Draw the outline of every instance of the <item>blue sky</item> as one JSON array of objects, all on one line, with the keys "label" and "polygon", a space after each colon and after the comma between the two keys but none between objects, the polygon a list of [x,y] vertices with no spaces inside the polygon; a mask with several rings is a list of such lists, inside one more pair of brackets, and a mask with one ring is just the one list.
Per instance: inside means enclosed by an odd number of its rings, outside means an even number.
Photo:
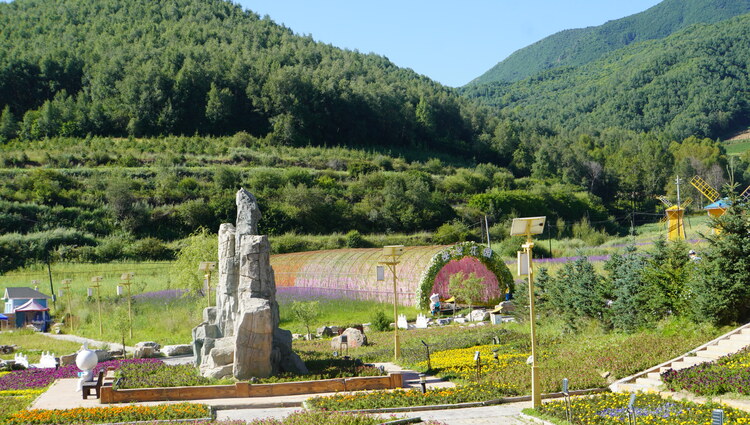
[{"label": "blue sky", "polygon": [[457,87],[466,84],[515,51],[561,30],[598,25],[645,10],[657,4],[661,0],[634,0],[622,1],[600,0],[468,0],[461,1],[427,0],[375,0],[369,1],[347,0],[239,0],[242,6],[263,16],[268,15],[276,22],[282,24],[299,34],[310,35],[316,40],[363,53],[376,53],[387,57],[398,66],[410,68],[448,86]]}]

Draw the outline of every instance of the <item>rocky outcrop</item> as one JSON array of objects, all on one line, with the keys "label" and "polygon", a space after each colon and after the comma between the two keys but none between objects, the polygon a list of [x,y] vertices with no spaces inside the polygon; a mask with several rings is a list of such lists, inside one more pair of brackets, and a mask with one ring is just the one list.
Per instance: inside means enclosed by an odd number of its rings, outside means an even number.
[{"label": "rocky outcrop", "polygon": [[191,345],[185,344],[179,344],[177,345],[169,345],[165,346],[160,350],[164,355],[170,357],[176,356],[193,355],[193,349]]},{"label": "rocky outcrop", "polygon": [[[216,291],[216,306],[205,309],[202,323],[193,330],[193,349],[195,360],[204,376],[220,377],[231,375],[239,379],[262,378],[280,372],[308,373],[305,365],[291,348],[291,333],[278,328],[279,320],[279,309],[276,300],[276,288],[273,270],[270,265],[270,244],[266,235],[257,235],[257,224],[261,216],[255,197],[242,188],[237,194],[237,225],[223,224],[219,228],[218,247],[219,258],[218,267],[219,281]],[[231,363],[226,363],[231,353]]]}]

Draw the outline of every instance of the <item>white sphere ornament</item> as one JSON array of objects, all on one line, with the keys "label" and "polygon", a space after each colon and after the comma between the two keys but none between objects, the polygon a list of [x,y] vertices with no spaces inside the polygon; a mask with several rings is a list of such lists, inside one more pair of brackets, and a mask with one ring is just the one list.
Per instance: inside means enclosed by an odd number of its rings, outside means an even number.
[{"label": "white sphere ornament", "polygon": [[94,369],[98,363],[98,357],[94,351],[88,349],[85,343],[82,349],[77,355],[76,358],[76,364],[79,369],[83,371],[88,371]]}]

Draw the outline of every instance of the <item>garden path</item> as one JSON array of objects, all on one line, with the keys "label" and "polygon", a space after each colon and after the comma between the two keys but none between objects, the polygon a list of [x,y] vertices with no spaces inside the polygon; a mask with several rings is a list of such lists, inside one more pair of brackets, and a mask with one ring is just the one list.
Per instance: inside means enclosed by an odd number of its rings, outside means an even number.
[{"label": "garden path", "polygon": [[[108,347],[112,350],[118,350],[122,348],[122,343],[105,342],[79,336],[66,334],[62,334],[40,333],[40,334],[54,339],[61,340],[76,342],[83,344],[85,342],[87,342],[90,348],[99,347],[97,348]],[[135,348],[130,346],[125,346],[127,352],[131,353],[135,351]]]}]

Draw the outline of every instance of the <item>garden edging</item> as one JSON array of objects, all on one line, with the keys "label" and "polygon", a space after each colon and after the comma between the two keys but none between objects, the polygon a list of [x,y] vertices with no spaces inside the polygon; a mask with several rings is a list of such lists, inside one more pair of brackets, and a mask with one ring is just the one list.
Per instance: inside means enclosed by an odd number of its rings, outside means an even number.
[{"label": "garden edging", "polygon": [[208,399],[229,398],[261,397],[326,393],[350,391],[391,389],[403,387],[403,375],[398,372],[391,372],[387,376],[346,378],[312,381],[302,381],[266,384],[251,384],[244,381],[229,385],[175,387],[132,389],[115,390],[112,386],[102,386],[100,400],[102,404],[153,401],[198,400]]}]

